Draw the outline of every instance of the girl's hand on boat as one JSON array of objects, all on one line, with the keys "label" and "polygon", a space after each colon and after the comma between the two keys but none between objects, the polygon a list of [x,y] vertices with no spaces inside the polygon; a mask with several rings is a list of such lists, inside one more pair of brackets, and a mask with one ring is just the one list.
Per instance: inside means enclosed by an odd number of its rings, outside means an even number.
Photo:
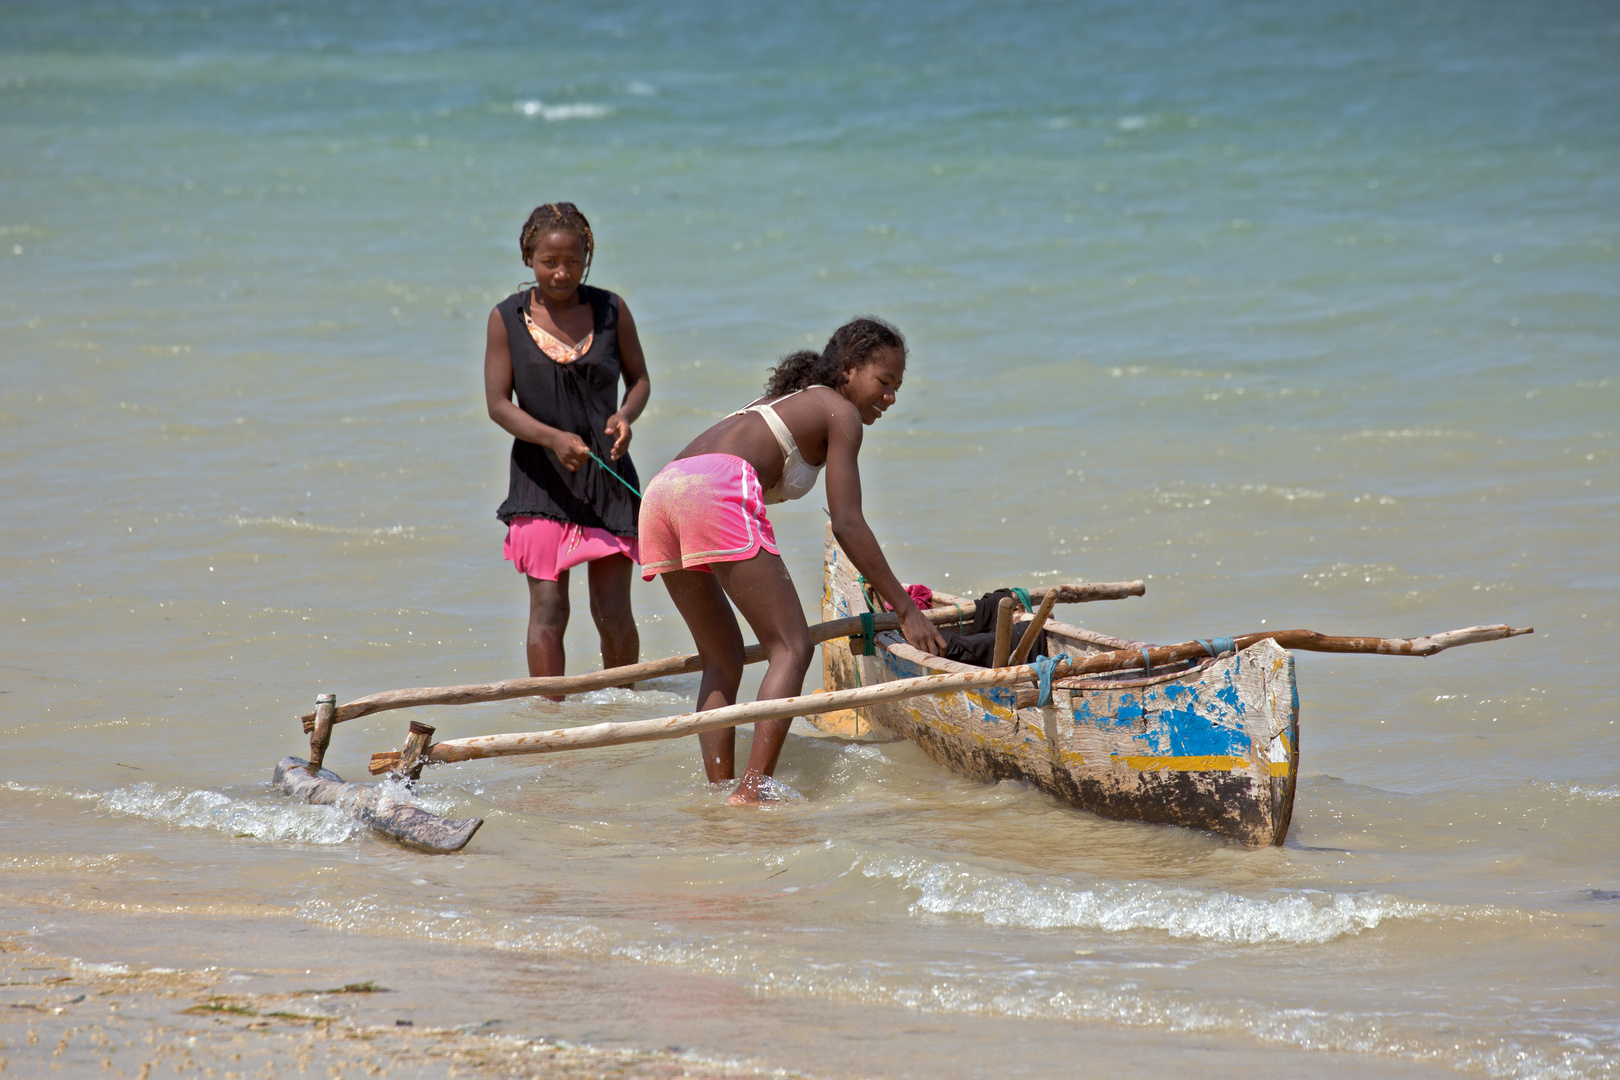
[{"label": "girl's hand on boat", "polygon": [[557,456],[562,466],[570,472],[575,472],[589,460],[589,448],[582,438],[571,432],[560,432],[551,448]]},{"label": "girl's hand on boat", "polygon": [[943,637],[938,630],[914,605],[901,615],[901,631],[908,643],[919,650],[932,655],[943,655],[946,647]]},{"label": "girl's hand on boat", "polygon": [[614,436],[614,443],[609,454],[609,460],[618,461],[623,455],[630,442],[632,435],[630,421],[621,413],[614,413],[608,420],[604,430],[606,434]]}]

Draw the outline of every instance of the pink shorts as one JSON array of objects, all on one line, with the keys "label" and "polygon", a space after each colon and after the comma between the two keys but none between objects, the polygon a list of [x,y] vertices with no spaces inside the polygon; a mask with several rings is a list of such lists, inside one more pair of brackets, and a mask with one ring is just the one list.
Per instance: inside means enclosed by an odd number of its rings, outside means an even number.
[{"label": "pink shorts", "polygon": [[541,518],[519,516],[512,519],[504,546],[504,556],[521,572],[530,577],[555,582],[561,573],[577,565],[616,554],[624,554],[636,563],[640,561],[638,539],[619,537],[599,527],[587,527]]},{"label": "pink shorts", "polygon": [[731,454],[705,454],[671,462],[645,487],[639,520],[643,580],[650,580],[658,574],[677,569],[708,571],[710,563],[749,560],[762,549],[778,555],[773,529],[766,516],[763,492],[757,473],[749,463]]}]

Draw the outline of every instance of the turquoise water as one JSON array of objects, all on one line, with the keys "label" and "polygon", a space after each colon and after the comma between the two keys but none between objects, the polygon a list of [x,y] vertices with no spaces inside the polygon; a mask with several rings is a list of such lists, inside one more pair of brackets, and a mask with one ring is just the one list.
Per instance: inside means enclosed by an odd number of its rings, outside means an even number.
[{"label": "turquoise water", "polygon": [[[1214,1040],[1261,1076],[1323,1070],[1593,1077],[1620,1075],[1620,724],[1605,647],[1620,620],[1620,15],[1608,4],[850,5],[605,7],[9,4],[0,17],[0,731],[0,895],[42,947],[71,928],[90,960],[164,962],[136,910],[243,919],[232,940],[313,925],[404,965],[424,938],[449,951],[461,990],[499,982],[522,1012],[513,966],[558,957],[721,989],[739,1018],[814,1011],[826,1039],[723,1024],[648,1005],[612,1033],[633,1046],[675,1042],[823,1075],[1005,1075],[1011,1047],[1032,1076],[1083,1057],[1126,1075],[1158,1075]],[[1030,581],[1149,579],[1146,598],[1069,613],[1106,632],[1167,641],[1277,627],[1398,636],[1504,621],[1538,633],[1423,660],[1300,654],[1302,778],[1288,847],[1247,853],[1190,832],[1099,821],[1018,787],[985,788],[942,774],[910,746],[791,739],[780,775],[804,799],[746,818],[723,808],[686,743],[437,769],[423,787],[432,806],[490,820],[463,858],[409,856],[264,786],[313,696],[522,675],[523,587],[499,557],[507,439],[483,415],[479,351],[488,308],[524,280],[516,231],[534,203],[576,200],[599,236],[593,281],[627,297],[647,348],[654,393],[632,447],[643,476],[756,391],[771,360],[868,310],[898,323],[913,344],[906,386],[862,455],[868,513],[900,576],[963,594]],[[696,684],[672,679],[635,694],[426,711],[442,738],[681,712]],[[816,496],[772,515],[809,611],[816,605],[823,512]],[[340,727],[329,764],[351,779],[403,733],[397,712]],[[689,651],[691,641],[656,583],[636,590],[645,656]],[[597,666],[578,581],[570,670]],[[578,1002],[577,1037],[623,1004],[607,993]]]}]

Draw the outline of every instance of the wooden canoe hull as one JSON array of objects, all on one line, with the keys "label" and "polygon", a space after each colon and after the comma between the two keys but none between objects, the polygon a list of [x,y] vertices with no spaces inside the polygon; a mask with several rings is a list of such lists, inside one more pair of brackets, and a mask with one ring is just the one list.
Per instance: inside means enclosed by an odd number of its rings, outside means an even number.
[{"label": "wooden canoe hull", "polygon": [[[1244,650],[1167,671],[1054,682],[1051,705],[1037,708],[1033,688],[990,688],[941,694],[864,707],[852,714],[829,714],[817,726],[852,737],[907,738],[951,772],[980,781],[1025,780],[1069,805],[1111,818],[1200,828],[1247,846],[1281,845],[1289,828],[1298,764],[1298,702],[1292,654],[1266,639]],[[898,633],[878,634],[873,656],[857,655],[846,638],[823,642],[824,682],[828,690],[868,686],[908,677],[974,669],[911,649]],[[822,619],[854,616],[869,609],[856,570],[829,534],[825,565]],[[1060,622],[1047,622],[1048,651],[1076,656],[1145,644],[1113,638]]]}]

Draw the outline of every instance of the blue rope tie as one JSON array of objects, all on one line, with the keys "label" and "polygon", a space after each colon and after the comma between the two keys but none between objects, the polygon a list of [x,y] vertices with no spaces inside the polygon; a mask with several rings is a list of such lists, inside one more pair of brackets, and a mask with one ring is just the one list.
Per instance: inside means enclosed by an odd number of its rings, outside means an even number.
[{"label": "blue rope tie", "polygon": [[870,612],[860,613],[862,625],[862,656],[875,656],[875,638],[874,615]]},{"label": "blue rope tie", "polygon": [[1211,657],[1217,657],[1228,652],[1235,652],[1235,643],[1232,637],[1217,637],[1212,639],[1195,639],[1197,643],[1201,645]]},{"label": "blue rope tie", "polygon": [[1037,706],[1043,708],[1051,704],[1052,681],[1055,668],[1061,663],[1069,662],[1070,658],[1066,652],[1054,657],[1049,656],[1037,658],[1030,661],[1030,666],[1035,670],[1039,687]]},{"label": "blue rope tie", "polygon": [[1151,660],[1148,647],[1143,647],[1139,650],[1144,662],[1144,677],[1151,676]]},{"label": "blue rope tie", "polygon": [[963,610],[960,603],[952,602],[956,610],[956,625],[958,634],[964,633],[964,619]]},{"label": "blue rope tie", "polygon": [[1018,599],[1026,611],[1031,612],[1035,611],[1035,606],[1032,602],[1028,590],[1014,586],[1011,590]]},{"label": "blue rope tie", "polygon": [[593,452],[587,451],[589,457],[638,497],[641,497],[641,492],[632,485],[621,476],[610,466]]}]

